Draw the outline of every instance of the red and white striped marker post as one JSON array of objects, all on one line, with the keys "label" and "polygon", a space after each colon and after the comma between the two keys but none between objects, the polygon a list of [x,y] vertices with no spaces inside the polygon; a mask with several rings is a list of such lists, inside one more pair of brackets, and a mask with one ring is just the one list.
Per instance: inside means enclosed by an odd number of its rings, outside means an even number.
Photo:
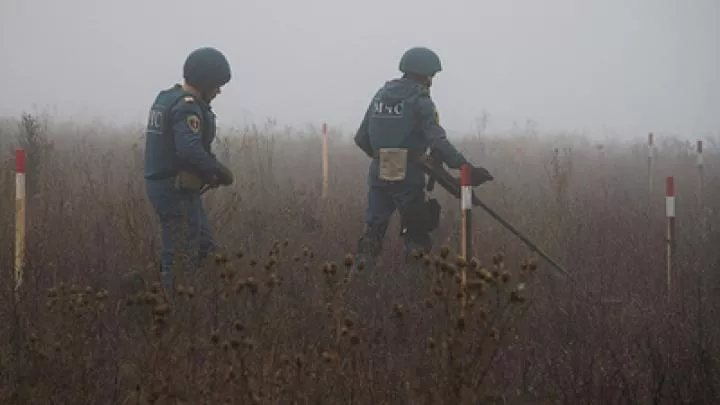
[{"label": "red and white striped marker post", "polygon": [[[460,172],[461,200],[460,198],[461,210],[461,255],[468,264],[472,257],[472,200],[473,194],[471,177],[472,169],[472,165],[466,164],[461,167]],[[461,273],[461,283],[460,287],[461,297],[461,316],[464,320],[465,309],[467,302],[467,276],[466,267],[463,267]]]},{"label": "red and white striped marker post", "polygon": [[648,135],[648,152],[647,159],[648,181],[648,189],[650,193],[652,193],[653,185],[653,158],[654,140],[654,136],[651,131]]},{"label": "red and white striped marker post", "polygon": [[667,296],[669,299],[672,286],[672,275],[674,259],[674,249],[675,245],[674,241],[676,205],[675,203],[676,195],[673,175],[666,178],[666,211],[667,223],[666,246],[666,280]]},{"label": "red and white striped marker post", "polygon": [[15,194],[16,206],[16,215],[15,228],[16,232],[15,239],[15,252],[14,273],[15,291],[19,290],[22,284],[23,278],[23,271],[25,259],[26,232],[25,225],[26,203],[25,156],[24,149],[16,149],[16,190]]},{"label": "red and white striped marker post", "polygon": [[704,170],[703,147],[703,140],[697,140],[696,147],[698,174],[698,181],[697,200],[700,213],[700,217],[701,235],[704,239],[707,235],[707,214],[704,202]]},{"label": "red and white striped marker post", "polygon": [[697,140],[696,148],[697,158],[698,173],[699,187],[699,194],[701,204],[702,202],[702,198],[704,191],[704,172],[703,168],[704,164],[703,155],[703,140]]},{"label": "red and white striped marker post", "polygon": [[327,199],[329,190],[329,153],[328,136],[328,132],[327,123],[322,123],[322,166],[323,180],[322,197]]}]

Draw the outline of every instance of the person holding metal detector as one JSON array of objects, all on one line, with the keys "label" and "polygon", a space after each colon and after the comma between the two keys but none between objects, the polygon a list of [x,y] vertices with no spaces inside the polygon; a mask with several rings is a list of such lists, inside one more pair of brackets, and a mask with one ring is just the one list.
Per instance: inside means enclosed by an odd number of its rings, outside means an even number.
[{"label": "person holding metal detector", "polygon": [[[413,251],[428,253],[432,247],[430,232],[438,226],[440,207],[436,199],[425,200],[426,172],[424,165],[429,157],[425,154],[429,147],[433,159],[456,170],[469,163],[447,138],[445,130],[440,124],[436,107],[430,95],[430,89],[434,76],[442,70],[440,59],[434,51],[424,47],[414,47],[406,51],[399,61],[399,69],[404,76],[386,82],[375,94],[354,137],[355,144],[371,159],[368,172],[368,203],[365,215],[365,230],[358,242],[356,260],[363,262],[366,267],[372,268],[382,249],[382,245],[391,216],[397,209],[400,214],[405,247],[405,258],[407,264]],[[494,179],[484,167],[472,166],[473,185],[478,185]]]},{"label": "person holding metal detector", "polygon": [[179,251],[187,253],[192,268],[199,268],[203,259],[216,248],[200,195],[207,189],[230,185],[235,180],[230,170],[217,160],[211,149],[216,133],[215,116],[209,103],[220,93],[222,87],[230,81],[231,71],[226,57],[215,48],[199,48],[190,53],[184,64],[184,83],[159,92],[150,109],[146,131],[145,164],[144,173],[147,194],[160,220],[162,245],[161,264],[161,278],[167,294],[171,293],[173,285],[173,267]]}]

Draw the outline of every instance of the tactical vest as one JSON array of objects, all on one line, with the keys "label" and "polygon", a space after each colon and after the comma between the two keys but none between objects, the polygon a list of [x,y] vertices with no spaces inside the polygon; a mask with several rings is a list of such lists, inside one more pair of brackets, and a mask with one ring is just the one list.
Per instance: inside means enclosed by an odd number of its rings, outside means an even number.
[{"label": "tactical vest", "polygon": [[[368,128],[371,148],[375,154],[380,148],[401,148],[408,149],[409,156],[414,156],[426,152],[428,145],[422,133],[417,112],[417,102],[423,95],[422,90],[419,85],[406,79],[396,79],[386,83],[374,96],[368,111]],[[425,183],[425,176],[416,164],[408,161],[407,170],[407,176],[403,183],[420,185]],[[377,179],[379,167],[377,158],[372,159],[369,169],[369,184],[374,185],[381,185],[386,183]]]},{"label": "tactical vest", "polygon": [[[370,106],[369,123],[370,145],[375,150],[382,148],[405,148],[411,151],[423,152],[428,148],[421,132],[416,112],[416,103],[421,94],[417,85],[406,81],[395,81],[389,83],[375,95]],[[394,88],[387,88],[392,84]]]},{"label": "tactical vest", "polygon": [[[178,85],[160,92],[157,96],[150,110],[146,130],[145,165],[145,179],[161,179],[173,176],[179,171],[189,167],[177,156],[175,147],[171,109],[185,97],[197,98]],[[201,105],[202,115],[201,119],[202,125],[201,133],[203,138],[203,146],[210,154],[210,146],[214,137],[215,130],[214,125],[214,114],[206,108]]]}]

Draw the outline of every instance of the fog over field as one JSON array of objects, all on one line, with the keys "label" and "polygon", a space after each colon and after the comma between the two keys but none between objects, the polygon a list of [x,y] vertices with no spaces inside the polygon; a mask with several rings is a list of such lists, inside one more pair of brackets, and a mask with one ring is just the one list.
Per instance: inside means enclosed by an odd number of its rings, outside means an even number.
[{"label": "fog over field", "polygon": [[483,110],[489,112],[488,131],[504,131],[533,119],[540,129],[578,131],[593,136],[634,136],[652,131],[695,138],[720,128],[720,23],[720,3],[714,0],[672,1],[661,0],[551,1],[450,0],[432,3],[370,0],[359,2],[324,0],[293,1],[215,0],[202,3],[183,0],[127,1],[87,0],[1,0],[0,5],[0,85],[6,92],[0,103],[0,116],[16,115],[35,106],[62,116],[86,119],[98,117],[105,122],[143,122],[154,93],[180,79],[183,58],[196,46],[214,45],[227,54],[235,76],[214,104],[222,126],[264,122],[269,116],[296,126],[327,121],[348,131],[355,130],[371,95],[385,80],[397,75],[397,58],[411,45],[426,45],[438,51],[445,67],[432,88],[444,125],[457,131],[474,131]]},{"label": "fog over field", "polygon": [[[131,0],[0,0],[0,225],[0,404],[187,405],[193,404],[312,405],[716,405],[720,394],[720,2],[716,0],[377,1]],[[473,207],[471,225],[461,221],[461,202],[438,183],[426,194],[441,206],[431,252],[412,251],[406,263],[399,215],[392,216],[375,269],[355,257],[368,206],[368,158],[351,140],[376,89],[398,75],[398,62],[405,49],[420,44],[438,51],[444,67],[431,88],[441,121],[459,152],[494,175],[494,180],[474,188],[475,195],[567,271],[567,277],[480,206]],[[145,122],[155,94],[181,80],[182,65],[190,50],[213,45],[228,55],[234,77],[213,102],[220,129],[212,150],[234,177],[232,184],[208,191],[201,199],[218,249],[200,266],[184,266],[187,250],[178,253],[171,294],[162,289],[160,225],[144,181]],[[17,173],[17,148],[25,153],[24,175]],[[168,184],[168,206],[177,201],[170,178]]]}]

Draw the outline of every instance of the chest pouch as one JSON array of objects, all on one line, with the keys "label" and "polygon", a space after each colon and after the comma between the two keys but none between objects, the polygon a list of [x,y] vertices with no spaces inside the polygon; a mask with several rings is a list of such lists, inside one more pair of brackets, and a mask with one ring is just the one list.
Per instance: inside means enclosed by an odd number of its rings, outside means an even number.
[{"label": "chest pouch", "polygon": [[400,181],[405,179],[407,170],[407,160],[408,150],[403,148],[382,148],[378,150],[379,166],[379,179],[389,181]]}]

